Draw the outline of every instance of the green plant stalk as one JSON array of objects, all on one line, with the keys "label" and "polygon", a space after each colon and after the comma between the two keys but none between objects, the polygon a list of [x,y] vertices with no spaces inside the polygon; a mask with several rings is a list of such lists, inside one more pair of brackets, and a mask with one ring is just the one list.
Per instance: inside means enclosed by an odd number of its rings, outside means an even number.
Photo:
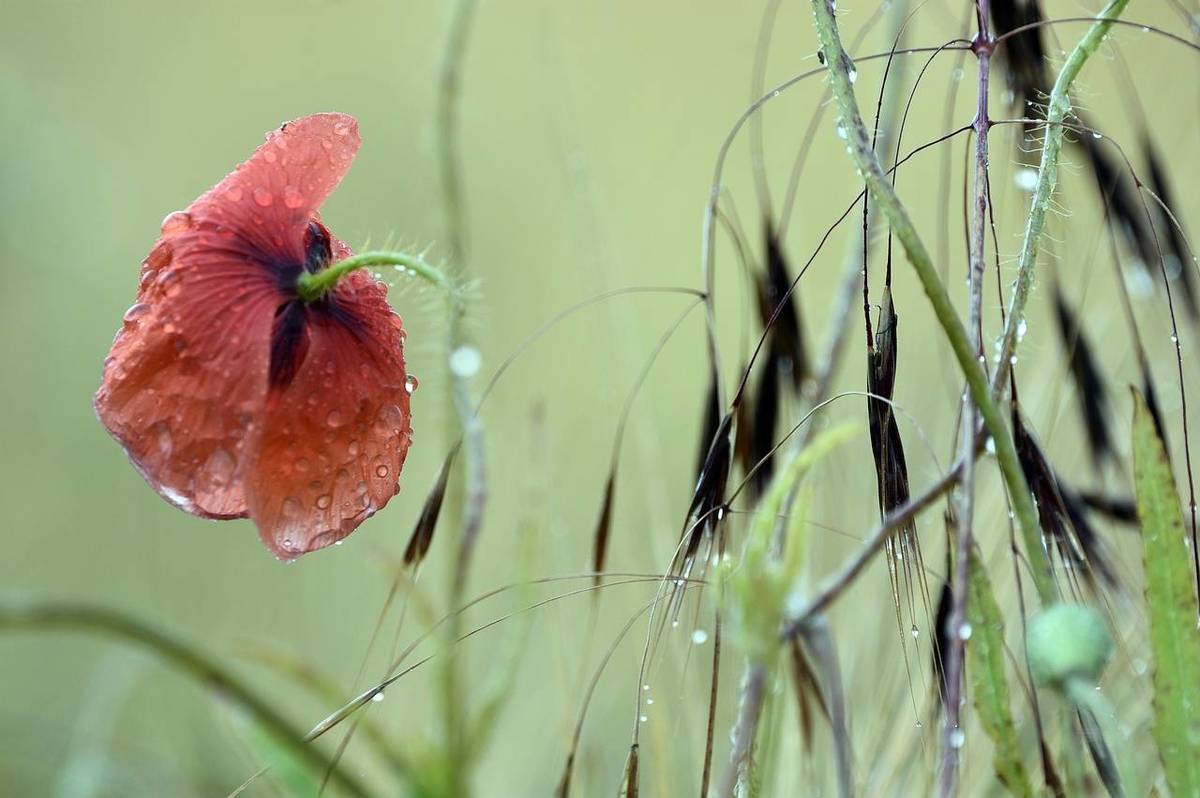
[{"label": "green plant stalk", "polygon": [[1048,211],[1057,182],[1059,161],[1064,139],[1063,123],[1071,108],[1069,89],[1083,66],[1100,45],[1110,29],[1130,0],[1110,0],[1084,36],[1076,45],[1058,74],[1048,102],[1044,139],[1038,173],[1018,264],[1018,272],[1006,314],[1006,323],[994,373],[993,386],[1000,386],[1011,363],[1017,346],[1026,303],[1034,281],[1036,261]]},{"label": "green plant stalk", "polygon": [[1149,643],[1152,657],[1153,717],[1152,732],[1162,760],[1165,779],[1172,795],[1192,795],[1200,791],[1200,629],[1195,621],[1200,612],[1195,595],[1181,503],[1169,460],[1144,399],[1135,389],[1132,445],[1134,484],[1142,536],[1145,595],[1149,625]]},{"label": "green plant stalk", "polygon": [[403,273],[418,277],[433,286],[445,292],[456,306],[462,303],[461,291],[455,282],[442,270],[424,260],[422,256],[400,252],[380,251],[368,251],[351,256],[315,273],[303,273],[297,281],[297,293],[301,299],[307,302],[315,301],[331,289],[341,278],[358,269],[376,266],[390,266],[399,267]]},{"label": "green plant stalk", "polygon": [[988,379],[949,296],[941,283],[929,254],[870,145],[870,138],[859,111],[850,75],[853,65],[842,45],[831,0],[810,0],[834,99],[838,107],[842,129],[847,137],[848,150],[864,180],[874,202],[890,223],[914,268],[965,377],[971,395],[995,444],[997,461],[1007,486],[1022,533],[1036,588],[1043,603],[1053,603],[1057,594],[1042,541],[1038,520],[1031,493],[1020,467],[1012,437],[992,396]]},{"label": "green plant stalk", "polygon": [[215,690],[250,714],[260,725],[317,774],[331,773],[331,779],[348,794],[364,798],[370,795],[366,788],[313,744],[273,707],[227,669],[192,645],[139,619],[115,610],[72,602],[4,599],[0,603],[0,631],[71,629],[103,633],[127,642],[144,646],[197,681]]}]

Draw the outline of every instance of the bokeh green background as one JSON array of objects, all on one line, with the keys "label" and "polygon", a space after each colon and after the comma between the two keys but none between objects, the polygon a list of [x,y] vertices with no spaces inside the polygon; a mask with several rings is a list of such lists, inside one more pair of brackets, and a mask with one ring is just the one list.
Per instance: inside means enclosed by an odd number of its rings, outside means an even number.
[{"label": "bokeh green background", "polygon": [[[179,2],[4,0],[0,28],[0,507],[0,587],[6,595],[58,595],[131,610],[196,642],[234,665],[306,726],[333,709],[243,656],[248,641],[298,655],[350,690],[390,584],[388,560],[400,552],[446,447],[447,408],[440,363],[443,326],[435,296],[397,286],[392,295],[409,331],[411,369],[422,381],[413,403],[416,436],[398,498],[339,547],[281,566],[261,547],[248,521],[216,524],[180,514],[148,489],[95,419],[89,400],[160,219],[215,183],[283,120],[330,109],[358,116],[364,144],[352,171],[323,211],[331,230],[355,247],[392,241],[436,252],[444,230],[434,145],[435,76],[448,8],[443,3],[330,0]],[[480,283],[472,318],[487,375],[544,321],[578,301],[624,285],[700,285],[701,220],[718,145],[748,101],[761,4],[484,0],[477,14],[463,71],[460,120],[471,273]],[[243,737],[219,701],[149,658],[88,636],[25,634],[0,637],[0,793],[8,795],[224,795],[254,768]],[[615,298],[572,317],[516,360],[484,410],[492,494],[471,593],[520,578],[584,572],[618,412],[655,342],[687,300],[680,296]],[[646,573],[665,567],[688,499],[704,384],[701,314],[695,312],[662,354],[634,408],[619,485],[612,566]],[[653,591],[646,584],[607,591],[597,641],[585,650],[589,600],[570,598],[535,613],[519,681],[477,779],[480,795],[545,795],[555,783],[580,697],[580,670]],[[836,611],[863,751],[887,750],[888,728],[914,726],[882,569]],[[1125,28],[1116,34],[1173,172],[1185,219],[1196,220],[1196,54]],[[1097,215],[1083,176],[1074,168],[1057,235],[1074,243],[1055,254],[1076,298],[1089,291],[1088,320],[1117,386],[1117,429],[1127,430],[1132,358],[1119,319]],[[677,633],[652,681],[662,698],[648,718],[649,794],[693,792],[709,653],[693,654],[681,679],[690,630]],[[901,265],[897,293],[903,324],[898,396],[944,465],[953,431],[954,377],[920,293]],[[874,519],[874,490],[866,440],[831,461],[815,502],[817,577],[852,549]],[[1028,371],[1025,405],[1065,469],[1088,481],[1056,342],[1039,300],[1022,357]],[[581,763],[582,795],[612,794],[626,750],[640,631],[601,681]],[[788,248],[800,264],[857,190],[827,118],[801,185]],[[961,286],[961,140],[947,149],[954,179],[948,219],[938,212],[938,152],[915,161],[901,182],[927,235],[949,230],[953,286]],[[766,117],[767,167],[778,194],[822,86],[811,81],[771,102]],[[374,713],[406,744],[435,729],[430,675],[418,672],[393,689]],[[1135,121],[1107,51],[1086,71],[1079,98],[1116,137],[1134,142]],[[768,84],[817,65],[806,3],[784,3],[768,68]],[[717,309],[731,375],[749,327],[733,249],[720,245]],[[812,342],[821,340],[845,245],[837,233],[801,285]],[[998,129],[994,148],[1005,269],[1018,247],[1020,195],[1011,180],[1012,128]],[[954,57],[936,64],[913,108],[910,144],[940,132]],[[929,1],[915,17],[908,42],[937,44],[955,35],[967,5]],[[734,145],[726,181],[746,228],[759,229],[745,136]],[[497,668],[510,621],[465,646],[477,695]],[[436,602],[442,596],[448,538],[438,540],[420,589]],[[919,487],[938,472],[913,426],[908,427],[911,474]],[[1151,349],[1163,356],[1169,331],[1159,303],[1140,307]],[[861,389],[862,353],[856,325],[839,386]],[[1132,14],[1180,31],[1167,3],[1146,2]],[[842,22],[851,33],[864,25],[873,3],[849,3]],[[1178,417],[1177,379],[1163,359],[1164,405]],[[844,400],[827,417],[862,421],[861,400]],[[941,528],[933,514],[924,528],[936,572]],[[954,124],[970,121],[970,61]],[[861,67],[860,92],[875,97],[879,65]],[[730,660],[721,723],[726,722],[739,665]],[[924,653],[913,664],[918,703],[927,689]],[[1001,516],[994,479],[979,513]],[[1051,16],[1080,13],[1079,2],[1047,2]],[[502,596],[477,622],[518,605]],[[415,610],[406,620],[406,640],[426,623]],[[881,24],[861,52],[884,49]],[[1057,29],[1068,47],[1078,25]]]}]

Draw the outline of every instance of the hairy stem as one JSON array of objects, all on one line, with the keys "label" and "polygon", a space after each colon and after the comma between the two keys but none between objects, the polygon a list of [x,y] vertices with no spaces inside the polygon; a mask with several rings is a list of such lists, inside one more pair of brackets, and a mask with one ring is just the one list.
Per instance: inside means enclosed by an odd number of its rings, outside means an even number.
[{"label": "hairy stem", "polygon": [[905,208],[893,189],[870,145],[870,138],[859,111],[850,74],[855,67],[843,48],[831,0],[810,0],[817,32],[849,151],[865,182],[872,199],[890,223],[914,268],[968,384],[969,391],[995,444],[997,460],[1013,502],[1033,571],[1034,583],[1044,603],[1050,603],[1056,596],[1031,494],[1020,466],[1011,434],[992,396],[988,378],[946,291],[937,274],[936,269]]},{"label": "hairy stem", "polygon": [[1069,94],[1070,87],[1086,62],[1099,47],[1109,30],[1128,4],[1128,0],[1110,0],[1084,36],[1077,44],[1059,72],[1049,99],[1041,158],[1018,265],[1018,272],[1006,314],[1006,324],[997,359],[992,385],[1001,386],[1013,358],[1023,325],[1025,306],[1034,281],[1036,261],[1047,215],[1057,181],[1059,160],[1063,143],[1064,130],[1063,122],[1072,109]]},{"label": "hairy stem", "polygon": [[348,794],[364,798],[371,793],[344,769],[338,766],[274,708],[231,672],[196,647],[139,619],[111,609],[69,602],[6,600],[0,603],[0,631],[67,629],[103,633],[126,642],[144,646],[200,683],[215,690],[247,713],[282,746],[308,765],[314,774],[327,774]]},{"label": "hairy stem", "polygon": [[462,301],[459,287],[444,271],[424,260],[423,256],[400,252],[369,251],[354,255],[331,265],[322,271],[302,274],[297,281],[297,293],[302,300],[309,302],[317,300],[330,290],[342,277],[358,269],[376,266],[396,266],[405,274],[415,276],[454,297],[456,303]]}]

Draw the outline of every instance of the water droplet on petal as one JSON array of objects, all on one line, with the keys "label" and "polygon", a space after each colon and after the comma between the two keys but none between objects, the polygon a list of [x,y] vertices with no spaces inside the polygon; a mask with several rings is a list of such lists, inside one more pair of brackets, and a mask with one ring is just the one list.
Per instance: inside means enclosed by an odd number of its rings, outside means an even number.
[{"label": "water droplet on petal", "polygon": [[419,381],[417,377],[413,375],[407,375],[405,382],[405,391],[411,395],[419,386]]},{"label": "water droplet on petal", "polygon": [[274,198],[270,191],[260,186],[254,189],[253,194],[254,201],[261,207],[267,207],[273,204]]},{"label": "water droplet on petal", "polygon": [[331,503],[331,496],[328,494],[323,494],[318,496],[315,503],[317,508],[323,510],[328,508]]},{"label": "water droplet on petal", "polygon": [[214,486],[224,486],[230,482],[236,469],[236,463],[233,457],[223,448],[217,448],[209,456],[204,467],[207,474]]},{"label": "water droplet on petal", "polygon": [[150,305],[146,303],[136,303],[129,308],[125,313],[123,317],[124,321],[128,323],[134,323],[139,318],[145,315],[150,310]]},{"label": "water droplet on petal", "polygon": [[237,185],[234,185],[227,188],[226,195],[228,199],[235,202],[240,202],[244,195],[242,187]]},{"label": "water droplet on petal", "polygon": [[288,208],[297,209],[304,205],[304,197],[298,188],[289,184],[284,189],[284,203]]},{"label": "water droplet on petal", "polygon": [[185,211],[176,211],[166,216],[163,221],[161,227],[161,231],[164,236],[176,235],[192,228],[192,217]]},{"label": "water droplet on petal", "polygon": [[326,423],[331,427],[336,427],[341,426],[344,422],[343,416],[339,410],[335,409],[328,412],[326,419]]}]

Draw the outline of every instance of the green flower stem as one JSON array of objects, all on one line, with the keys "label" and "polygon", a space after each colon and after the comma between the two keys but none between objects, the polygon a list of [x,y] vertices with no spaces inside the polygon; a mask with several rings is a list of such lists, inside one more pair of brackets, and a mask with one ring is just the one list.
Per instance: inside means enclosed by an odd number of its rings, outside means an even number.
[{"label": "green flower stem", "polygon": [[4,599],[0,603],[0,631],[70,629],[101,633],[148,648],[198,682],[213,689],[242,709],[316,774],[327,774],[348,794],[364,798],[370,795],[367,789],[319,748],[307,741],[305,735],[231,672],[190,644],[135,617],[110,609],[72,602]]},{"label": "green flower stem", "polygon": [[907,212],[886,176],[870,144],[870,138],[859,111],[850,74],[854,67],[842,44],[831,0],[811,0],[816,29],[829,75],[831,90],[839,111],[841,127],[847,138],[848,149],[862,176],[873,201],[888,220],[914,268],[964,375],[971,395],[995,444],[997,461],[1005,480],[1024,539],[1027,556],[1031,564],[1034,584],[1042,601],[1048,604],[1054,600],[1057,592],[1052,579],[1031,494],[1018,460],[1013,440],[997,404],[992,397],[989,381],[948,294],[939,279],[932,260]]},{"label": "green flower stem", "polygon": [[453,296],[458,294],[458,287],[443,271],[427,262],[420,256],[399,252],[369,251],[354,255],[336,263],[319,272],[301,274],[297,284],[297,292],[300,298],[307,302],[315,301],[327,292],[344,276],[358,269],[375,266],[399,266],[404,272],[420,278]]},{"label": "green flower stem", "polygon": [[1020,338],[1018,332],[1024,319],[1024,309],[1033,284],[1035,267],[1046,218],[1057,181],[1058,168],[1064,135],[1063,122],[1071,110],[1070,87],[1088,59],[1096,51],[1115,21],[1127,6],[1129,0],[1110,0],[1085,35],[1077,44],[1060,70],[1049,99],[1044,139],[1038,174],[1019,260],[1018,273],[1006,315],[1006,323],[993,380],[993,386],[1001,386]]}]

